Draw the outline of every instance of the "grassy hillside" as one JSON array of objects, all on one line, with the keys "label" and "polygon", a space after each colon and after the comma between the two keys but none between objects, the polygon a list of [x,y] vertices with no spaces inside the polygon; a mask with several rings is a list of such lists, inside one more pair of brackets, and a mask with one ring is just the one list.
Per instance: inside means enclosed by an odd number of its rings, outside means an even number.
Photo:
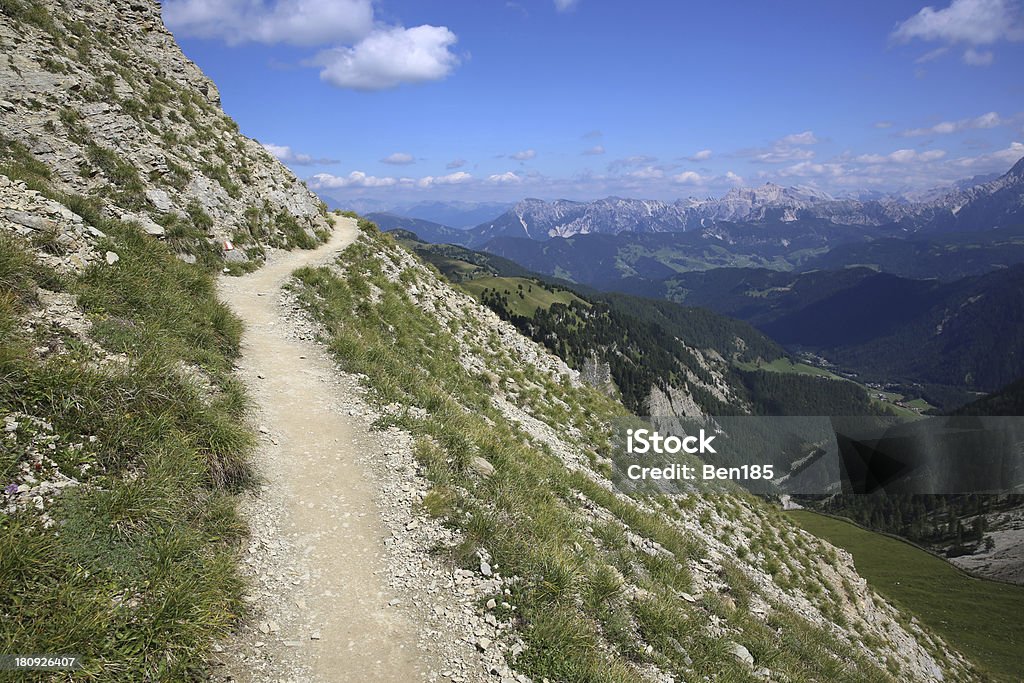
[{"label": "grassy hillside", "polygon": [[[365,222],[361,238],[330,268],[305,269],[297,273],[296,289],[302,301],[324,326],[330,346],[343,370],[362,374],[382,415],[379,427],[396,426],[413,434],[422,473],[431,483],[421,504],[459,533],[460,543],[437,551],[456,567],[476,568],[482,553],[512,587],[507,596],[479,595],[508,603],[494,612],[510,629],[509,644],[521,639],[524,648],[508,655],[510,664],[535,680],[634,682],[668,674],[679,680],[755,681],[758,675],[792,681],[882,681],[924,678],[916,658],[937,657],[954,677],[965,674],[940,645],[912,627],[895,648],[890,634],[901,631],[888,607],[880,607],[846,577],[852,576],[833,550],[797,530],[769,506],[749,497],[636,493],[632,498],[614,489],[609,482],[609,421],[628,415],[622,406],[573,380],[565,367],[438,280],[434,273]],[[733,652],[740,643],[754,657],[754,668],[742,663]]]},{"label": "grassy hillside", "polygon": [[841,520],[807,511],[790,511],[789,516],[803,528],[851,553],[858,571],[878,593],[902,607],[970,657],[984,670],[1000,680],[1017,681],[1024,679],[1024,626],[1020,618],[1024,610],[1024,588],[970,577],[947,562],[905,542],[866,530]]},{"label": "grassy hillside", "polygon": [[[99,262],[77,276],[60,276],[37,263],[28,244],[0,235],[0,416],[5,420],[6,438],[0,441],[0,479],[4,514],[0,514],[0,651],[10,653],[76,653],[85,659],[74,680],[185,680],[202,669],[211,640],[225,634],[240,610],[241,582],[236,572],[236,546],[246,529],[235,513],[233,493],[250,479],[246,459],[254,440],[242,421],[247,398],[230,371],[239,347],[241,323],[215,298],[213,280],[208,271],[180,262],[168,248],[129,225],[94,219],[106,235],[102,246],[120,257],[115,263]],[[66,295],[77,295],[79,303],[39,318],[31,313]]]},{"label": "grassy hillside", "polygon": [[844,379],[825,369],[799,362],[795,362],[786,356],[767,363],[761,362],[741,362],[736,365],[743,370],[764,370],[774,372],[788,373],[813,376],[837,380]]},{"label": "grassy hillside", "polygon": [[568,290],[556,289],[531,279],[519,277],[478,277],[460,283],[461,287],[475,297],[481,299],[485,291],[489,290],[507,296],[509,310],[516,315],[531,318],[538,309],[549,309],[555,303],[566,305],[576,302],[586,305],[585,301]]},{"label": "grassy hillside", "polygon": [[[650,411],[652,389],[682,388],[701,412],[726,416],[747,411],[762,414],[857,414],[891,410],[909,417],[918,417],[916,412],[869,397],[865,387],[821,369],[789,359],[781,347],[749,324],[701,308],[682,306],[673,302],[621,294],[576,290],[576,285],[545,282],[541,276],[519,277],[520,268],[492,255],[457,246],[426,244],[401,231],[393,233],[401,243],[433,266],[454,283],[575,368],[594,367],[594,361],[604,364],[625,405],[639,415]],[[840,380],[841,384],[822,384],[813,380],[823,377]],[[793,375],[781,379],[764,374],[773,372]]]},{"label": "grassy hillside", "polygon": [[[329,233],[323,205],[259,144],[243,136],[220,108],[218,90],[180,50],[162,24],[157,2],[100,3],[6,0],[0,2],[4,103],[0,110],[0,417],[0,653],[81,654],[84,667],[72,675],[75,681],[178,681],[202,679],[211,643],[228,633],[242,609],[237,549],[247,530],[235,512],[235,494],[252,482],[247,458],[255,440],[245,421],[247,397],[232,368],[239,351],[241,323],[215,296],[215,274],[250,270],[261,265],[268,247],[313,247]],[[38,673],[19,680],[43,680]]]}]

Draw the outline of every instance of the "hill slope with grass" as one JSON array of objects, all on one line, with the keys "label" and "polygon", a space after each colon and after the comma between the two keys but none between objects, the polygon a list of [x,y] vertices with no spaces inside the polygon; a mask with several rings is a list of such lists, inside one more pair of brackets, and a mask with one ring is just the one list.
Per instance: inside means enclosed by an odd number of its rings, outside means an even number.
[{"label": "hill slope with grass", "polygon": [[434,550],[460,571],[496,571],[507,590],[501,595],[480,594],[481,604],[493,598],[495,624],[478,647],[498,647],[513,670],[534,680],[627,681],[658,680],[773,680],[810,681],[967,680],[978,673],[947,646],[872,593],[853,568],[849,557],[790,524],[775,507],[733,489],[620,489],[609,426],[629,415],[623,406],[580,381],[579,374],[468,296],[443,282],[437,273],[366,221],[358,240],[333,265],[298,271],[295,288],[300,302],[321,325],[321,333],[344,371],[363,378],[369,399],[380,413],[379,428],[406,432],[414,443],[425,511],[455,532],[454,540]]},{"label": "hill slope with grass", "polygon": [[315,246],[329,231],[323,204],[257,143],[243,136],[220,108],[217,89],[181,52],[160,19],[159,4],[148,0],[101,3],[4,0],[0,5],[0,238],[0,529],[0,652],[77,654],[84,660],[74,680],[190,680],[203,677],[212,643],[228,633],[244,610],[238,560],[247,525],[236,513],[236,494],[253,482],[248,456],[256,440],[246,422],[248,397],[233,371],[243,325],[216,297],[214,276],[221,272],[257,268],[269,247]]}]

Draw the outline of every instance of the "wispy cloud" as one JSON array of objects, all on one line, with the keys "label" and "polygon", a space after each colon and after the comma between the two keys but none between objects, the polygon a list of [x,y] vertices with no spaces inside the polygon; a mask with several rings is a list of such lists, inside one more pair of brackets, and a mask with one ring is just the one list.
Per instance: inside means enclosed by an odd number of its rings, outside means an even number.
[{"label": "wispy cloud", "polygon": [[466,160],[460,158],[451,161],[446,164],[446,169],[451,170],[461,168],[467,164]]},{"label": "wispy cloud", "polygon": [[576,8],[578,4],[578,0],[554,0],[554,4],[557,11],[563,13],[568,12]]},{"label": "wispy cloud", "polygon": [[978,52],[975,46],[988,46],[1004,41],[1024,41],[1024,28],[1018,3],[1011,0],[952,0],[948,7],[939,9],[927,6],[895,27],[889,38],[895,42],[905,43],[915,40],[946,43],[945,47],[930,52],[915,61],[928,61],[940,55],[950,46],[956,44],[968,46],[963,54],[964,63],[974,66],[986,66],[992,63],[994,56],[990,50]]},{"label": "wispy cloud", "polygon": [[272,155],[280,161],[286,164],[302,166],[309,165],[329,165],[339,163],[336,159],[314,157],[310,155],[294,151],[290,146],[278,145],[270,143],[263,143],[262,146]]},{"label": "wispy cloud", "polygon": [[626,174],[629,178],[644,180],[651,180],[663,178],[665,173],[663,169],[653,166],[644,166],[631,171]]},{"label": "wispy cloud", "polygon": [[603,155],[605,152],[605,148],[601,145],[596,145],[587,149],[582,152],[583,155]]},{"label": "wispy cloud", "polygon": [[771,176],[764,174],[765,179],[775,178],[783,182],[810,182],[838,189],[843,188],[858,190],[874,187],[878,188],[915,187],[921,189],[955,181],[970,175],[992,172],[1003,172],[1024,156],[1024,143],[1014,142],[1005,148],[975,156],[951,159],[945,150],[928,150],[900,149],[887,153],[858,154],[846,153],[824,162],[804,161],[777,169]]},{"label": "wispy cloud", "polygon": [[779,140],[779,144],[785,146],[808,145],[818,144],[820,140],[812,131],[808,130],[800,133],[791,134],[783,137]]},{"label": "wispy cloud", "polygon": [[420,178],[396,177],[386,176],[382,177],[372,176],[360,171],[354,171],[345,176],[341,176],[325,173],[316,174],[309,179],[309,184],[312,189],[374,188],[415,187],[424,189],[439,186],[464,184],[473,181],[471,174],[462,171],[440,176],[425,176]]},{"label": "wispy cloud", "polygon": [[942,150],[930,150],[921,152],[911,149],[900,149],[886,155],[876,154],[866,154],[855,157],[856,161],[868,164],[897,163],[905,164],[915,161],[934,161],[942,158],[946,156],[946,152]]},{"label": "wispy cloud", "polygon": [[221,39],[231,45],[252,42],[271,44],[282,43],[301,46],[310,46],[351,42],[364,38],[374,30],[374,12],[371,0],[279,0],[269,3],[240,0],[165,0],[162,6],[164,20],[170,28],[180,35]]},{"label": "wispy cloud", "polygon": [[538,155],[534,149],[525,149],[527,150],[522,150],[509,155],[511,159],[521,161],[525,161],[530,160],[536,157]]},{"label": "wispy cloud", "polygon": [[426,188],[439,185],[455,185],[464,184],[472,181],[473,177],[469,173],[460,171],[454,173],[441,176],[425,176],[416,181],[417,187]]},{"label": "wispy cloud", "polygon": [[772,164],[785,163],[810,159],[814,157],[814,151],[808,148],[819,143],[821,141],[811,130],[787,135],[773,142],[770,146],[762,148],[748,148],[738,152],[739,156],[749,157],[755,162]]},{"label": "wispy cloud", "polygon": [[1013,141],[1006,148],[974,157],[961,157],[950,162],[953,167],[973,171],[981,171],[1004,170],[1024,157],[1024,143],[1017,141]]},{"label": "wispy cloud", "polygon": [[943,46],[929,51],[914,60],[914,63],[921,64],[933,61],[949,51],[949,46]]},{"label": "wispy cloud", "polygon": [[338,176],[326,173],[315,174],[310,180],[310,187],[314,189],[335,189],[355,187],[364,188],[391,187],[398,183],[398,179],[391,177],[374,177],[360,171],[354,171],[345,176]]},{"label": "wispy cloud", "polygon": [[686,159],[693,162],[699,162],[709,160],[713,154],[712,150],[708,149],[704,149],[699,151],[688,157]]},{"label": "wispy cloud", "polygon": [[410,154],[402,152],[395,152],[380,160],[383,163],[391,165],[409,165],[415,163],[416,160],[414,156]]},{"label": "wispy cloud", "polygon": [[967,65],[974,66],[988,66],[992,64],[994,60],[994,53],[990,50],[977,50],[973,48],[968,48],[963,55],[963,60]]},{"label": "wispy cloud", "polygon": [[900,135],[907,137],[950,134],[966,130],[977,129],[989,129],[1007,124],[997,112],[988,112],[977,117],[962,119],[955,121],[943,121],[932,126],[928,127],[909,129],[901,132]]},{"label": "wispy cloud", "polygon": [[608,170],[612,172],[618,171],[629,168],[650,165],[658,159],[648,155],[633,155],[631,156],[612,160],[608,165]]}]

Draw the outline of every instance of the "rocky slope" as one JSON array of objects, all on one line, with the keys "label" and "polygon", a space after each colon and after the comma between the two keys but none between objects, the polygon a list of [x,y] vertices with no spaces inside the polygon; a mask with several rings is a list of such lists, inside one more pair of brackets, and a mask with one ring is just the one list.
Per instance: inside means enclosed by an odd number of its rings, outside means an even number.
[{"label": "rocky slope", "polygon": [[68,264],[77,268],[90,259],[86,246],[93,235],[81,233],[74,209],[57,213],[35,210],[36,199],[24,189],[40,189],[41,183],[76,200],[73,204],[94,203],[104,216],[138,223],[148,234],[168,240],[184,259],[243,261],[262,258],[263,246],[310,245],[326,228],[324,205],[258,143],[239,134],[237,126],[221,109],[218,88],[182,53],[162,23],[158,2],[122,0],[102,3],[13,0],[3,3],[0,30],[0,172],[27,183],[27,188],[6,188],[4,210],[0,218],[5,227],[30,236],[47,231],[63,236]]}]

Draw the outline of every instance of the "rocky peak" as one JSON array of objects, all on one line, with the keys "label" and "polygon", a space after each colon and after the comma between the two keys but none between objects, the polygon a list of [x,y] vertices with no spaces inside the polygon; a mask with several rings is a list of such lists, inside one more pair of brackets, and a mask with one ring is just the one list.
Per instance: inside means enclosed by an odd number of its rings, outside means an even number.
[{"label": "rocky peak", "polygon": [[1013,177],[1019,180],[1024,180],[1024,157],[1023,157],[1015,163],[1011,168],[1006,175]]},{"label": "rocky peak", "polygon": [[[221,109],[218,88],[185,56],[163,24],[156,0],[114,0],[97,4],[86,0],[9,0],[0,18],[0,167],[10,180],[98,205],[104,216],[138,223],[151,235],[169,240],[185,259],[225,257],[229,260],[261,259],[265,247],[312,243],[327,230],[324,205],[258,143],[240,134],[237,125]],[[211,244],[239,246],[216,254]]]}]

